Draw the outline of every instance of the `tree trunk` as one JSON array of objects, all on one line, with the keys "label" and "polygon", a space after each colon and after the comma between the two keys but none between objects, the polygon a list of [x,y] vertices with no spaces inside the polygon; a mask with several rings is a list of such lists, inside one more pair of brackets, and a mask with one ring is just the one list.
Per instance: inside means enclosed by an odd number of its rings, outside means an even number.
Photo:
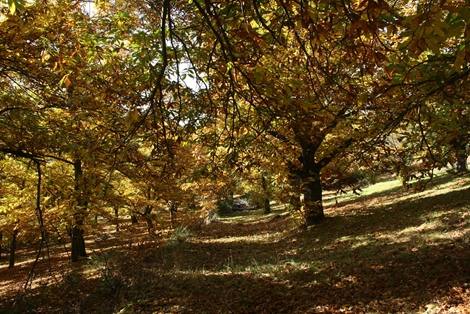
[{"label": "tree trunk", "polygon": [[152,207],[153,206],[147,205],[144,210],[143,216],[147,224],[148,232],[151,235],[155,235],[155,230],[153,222],[151,217]]},{"label": "tree trunk", "polygon": [[304,197],[303,204],[303,211],[305,224],[308,226],[320,223],[324,218],[324,214],[322,202],[322,188],[320,174],[321,167],[315,162],[315,153],[318,147],[309,143],[307,143],[302,146],[302,155],[299,159],[302,164],[301,174],[302,182],[302,192]]},{"label": "tree trunk", "polygon": [[234,201],[234,194],[233,187],[231,186],[227,196],[227,199],[231,207],[233,207]]},{"label": "tree trunk", "polygon": [[170,220],[171,228],[174,229],[176,224],[176,217],[178,206],[178,205],[176,202],[172,201],[171,200],[169,208],[170,214]]},{"label": "tree trunk", "polygon": [[85,246],[84,235],[83,225],[77,224],[72,227],[71,234],[72,247],[71,250],[71,258],[72,262],[78,261],[82,258],[87,257]]},{"label": "tree trunk", "polygon": [[268,181],[265,175],[266,174],[262,174],[262,180],[263,198],[264,198],[263,203],[264,213],[267,214],[271,213],[270,200],[270,196],[268,184]]},{"label": "tree trunk", "polygon": [[116,232],[119,232],[120,228],[119,215],[119,208],[115,206],[114,208],[115,220],[116,228]]},{"label": "tree trunk", "polygon": [[462,148],[456,151],[456,158],[457,160],[456,165],[456,169],[457,173],[464,173],[468,172],[467,161],[467,159],[468,157],[464,146],[463,150]]},{"label": "tree trunk", "polygon": [[87,257],[85,246],[84,235],[84,228],[83,228],[85,216],[88,204],[87,198],[85,192],[82,167],[82,163],[80,159],[76,159],[74,162],[75,194],[76,206],[75,204],[74,220],[71,232],[71,258],[72,262],[74,262],[86,257]]},{"label": "tree trunk", "polygon": [[137,224],[138,222],[137,216],[133,213],[131,215],[131,224]]},{"label": "tree trunk", "polygon": [[467,139],[463,136],[457,136],[451,143],[455,155],[456,161],[456,172],[459,174],[465,173],[468,171],[467,162],[468,155],[466,149],[467,143]]},{"label": "tree trunk", "polygon": [[324,218],[324,214],[322,202],[322,188],[319,169],[315,169],[314,166],[313,169],[309,169],[306,176],[305,176],[302,188],[304,197],[304,215],[305,223],[307,226],[320,223]]},{"label": "tree trunk", "polygon": [[13,231],[11,240],[10,244],[9,261],[9,268],[13,268],[15,263],[15,256],[17,241],[17,236],[19,232],[18,228],[16,226],[15,229]]},{"label": "tree trunk", "polygon": [[3,241],[3,233],[4,232],[0,231],[0,261],[2,257],[2,251],[3,245],[2,247]]}]

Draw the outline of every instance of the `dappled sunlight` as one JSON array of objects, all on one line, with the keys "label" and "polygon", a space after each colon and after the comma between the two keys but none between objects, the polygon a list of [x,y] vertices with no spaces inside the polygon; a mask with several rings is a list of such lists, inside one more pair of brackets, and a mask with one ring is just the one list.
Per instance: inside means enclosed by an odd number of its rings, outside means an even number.
[{"label": "dappled sunlight", "polygon": [[136,1],[110,0],[0,0],[0,313],[89,313],[94,314],[209,313],[407,313],[436,314],[470,309],[470,109],[469,0],[442,1],[346,0],[239,0],[148,0]]},{"label": "dappled sunlight", "polygon": [[246,210],[238,212],[235,212],[229,215],[225,215],[218,218],[217,220],[222,223],[233,223],[240,222],[238,223],[248,224],[253,223],[257,224],[264,221],[268,221],[273,218],[279,216],[286,216],[285,205],[280,205],[273,207],[271,213],[267,214],[261,209],[255,210]]},{"label": "dappled sunlight", "polygon": [[414,227],[410,227],[403,229],[397,233],[397,237],[401,238],[402,237],[407,237],[426,234],[426,232],[434,230],[442,227],[443,226],[442,222],[438,221],[434,221],[430,222],[425,222],[420,225]]},{"label": "dappled sunlight", "polygon": [[[450,209],[423,213],[417,217],[419,220],[415,222],[414,212],[403,212],[404,216],[401,218],[409,220],[409,224],[404,224],[402,228],[395,228],[392,230],[387,230],[387,226],[381,227],[379,221],[377,227],[371,227],[369,232],[362,234],[354,234],[341,236],[324,248],[333,249],[339,245],[353,249],[365,246],[400,244],[404,244],[409,243],[414,246],[435,245],[441,243],[448,243],[460,240],[466,241],[470,233],[470,215],[466,206],[461,206]],[[441,193],[434,193],[433,196],[441,195]],[[439,204],[434,204],[434,207],[439,206]],[[383,217],[385,223],[386,216]]]},{"label": "dappled sunlight", "polygon": [[338,211],[343,212],[351,208],[357,208],[361,206],[363,210],[367,211],[372,208],[391,205],[397,203],[440,195],[455,191],[461,191],[470,187],[470,176],[456,178],[445,173],[440,173],[434,180],[434,186],[432,183],[426,190],[419,192],[411,190],[409,191],[404,191],[400,181],[397,179],[390,181],[381,182],[364,188],[362,193],[358,196],[350,192],[344,195],[338,196],[338,207],[331,200],[327,203],[328,209],[334,213]]},{"label": "dappled sunlight", "polygon": [[354,249],[359,247],[364,246],[370,245],[376,242],[377,238],[373,235],[359,235],[357,236],[344,236],[336,240],[330,245],[325,247],[327,249],[335,249],[338,244]]},{"label": "dappled sunlight", "polygon": [[175,275],[204,276],[217,276],[240,275],[247,275],[257,277],[270,277],[277,280],[283,280],[287,275],[293,271],[312,271],[318,273],[320,272],[321,266],[319,263],[311,261],[312,262],[289,260],[279,260],[274,263],[262,263],[254,258],[246,265],[241,266],[234,263],[229,257],[223,266],[220,270],[215,270],[200,268],[202,269],[180,270],[180,269],[172,271]]},{"label": "dappled sunlight", "polygon": [[[450,309],[450,295],[460,298],[453,308],[460,309],[460,304],[469,299],[468,290],[459,290],[467,279],[465,270],[470,242],[468,180],[455,179],[424,192],[387,195],[378,195],[336,208],[328,208],[327,217],[323,223],[304,229],[300,228],[287,213],[280,209],[266,216],[260,211],[248,211],[221,218],[190,232],[179,240],[174,240],[170,231],[161,232],[157,238],[148,238],[145,228],[136,228],[133,235],[136,242],[123,241],[128,231],[115,232],[108,228],[109,235],[89,239],[91,258],[76,265],[71,272],[64,272],[56,281],[47,283],[48,289],[58,294],[78,285],[88,307],[94,308],[97,296],[107,296],[103,306],[113,309],[125,307],[115,297],[120,294],[133,302],[132,308],[139,312],[166,312],[191,309],[201,313],[214,306],[220,311],[229,312],[233,309],[251,311],[256,307],[260,298],[269,298],[272,302],[264,303],[259,312],[274,312],[296,308],[299,312],[318,311],[346,312],[355,313],[367,308],[372,312],[386,312],[391,308],[401,312],[423,312],[428,308]],[[33,289],[44,289],[39,276],[33,283]],[[0,286],[5,291],[13,282],[7,281]],[[63,254],[60,259],[68,260]]]},{"label": "dappled sunlight", "polygon": [[281,239],[283,235],[286,235],[286,233],[278,232],[274,232],[272,233],[268,232],[264,233],[246,236],[236,236],[217,238],[211,239],[211,238],[199,240],[194,240],[195,242],[208,243],[229,243],[236,242],[257,243],[255,242],[263,243],[267,243],[275,241]]}]

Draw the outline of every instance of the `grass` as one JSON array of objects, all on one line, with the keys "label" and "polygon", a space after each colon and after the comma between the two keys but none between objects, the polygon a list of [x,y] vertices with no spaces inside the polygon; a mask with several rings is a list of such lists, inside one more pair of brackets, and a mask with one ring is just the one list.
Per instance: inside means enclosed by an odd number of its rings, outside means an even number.
[{"label": "grass", "polygon": [[[327,219],[320,225],[301,230],[280,205],[269,215],[263,215],[261,211],[248,211],[218,219],[197,232],[177,231],[160,242],[149,242],[129,248],[122,246],[95,255],[92,260],[76,266],[58,281],[46,286],[39,286],[12,305],[11,294],[5,293],[3,304],[7,312],[132,313],[395,313],[464,313],[470,306],[470,184],[470,177],[458,178],[443,175],[427,190],[419,193],[403,192],[395,181],[383,182],[367,188],[361,196],[343,195],[338,205],[326,205]],[[176,245],[163,245],[173,238],[182,236],[183,240]]]}]

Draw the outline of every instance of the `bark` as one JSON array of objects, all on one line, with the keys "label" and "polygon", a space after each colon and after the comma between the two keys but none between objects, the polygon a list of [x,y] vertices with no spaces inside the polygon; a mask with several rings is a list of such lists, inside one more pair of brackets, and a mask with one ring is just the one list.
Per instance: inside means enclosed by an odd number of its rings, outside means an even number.
[{"label": "bark", "polygon": [[87,257],[85,246],[84,236],[84,232],[80,225],[76,225],[72,227],[71,236],[72,234],[72,243],[71,256],[72,262],[78,261],[82,258]]},{"label": "bark", "polygon": [[271,213],[270,199],[267,196],[264,200],[264,204],[263,205],[264,209],[264,213],[267,214]]},{"label": "bark", "polygon": [[228,193],[227,199],[230,205],[233,206],[234,202],[234,194],[233,187],[230,187],[230,189]]},{"label": "bark", "polygon": [[456,165],[456,169],[457,173],[464,173],[468,172],[467,161],[468,156],[467,155],[465,148],[464,148],[456,151],[456,158],[457,160]]},{"label": "bark", "polygon": [[177,203],[172,201],[171,203],[170,201],[170,208],[169,206],[170,216],[170,222],[172,230],[174,227],[175,229],[176,221],[176,215],[178,207],[178,205]]},{"label": "bark", "polygon": [[153,206],[147,205],[144,210],[143,216],[147,224],[148,233],[151,235],[154,235],[155,233],[155,228],[151,217],[152,207]]},{"label": "bark", "polygon": [[[345,107],[344,110],[339,111],[330,125],[320,131],[311,130],[309,125],[295,124],[293,128],[295,139],[302,150],[302,155],[297,159],[301,162],[301,167],[294,167],[294,171],[301,177],[302,186],[301,189],[304,197],[303,206],[304,221],[307,226],[320,223],[325,218],[322,203],[322,186],[320,174],[321,170],[325,167],[355,142],[354,138],[349,138],[337,145],[328,154],[324,155],[321,159],[317,160],[315,156],[319,148],[331,130],[333,130],[342,119],[347,116]],[[316,134],[312,138],[312,133]]]},{"label": "bark", "polygon": [[74,262],[86,257],[87,257],[84,238],[84,221],[88,203],[84,189],[85,191],[83,176],[82,163],[80,159],[76,159],[74,163],[75,195],[76,201],[74,216],[74,220],[71,232],[71,258],[72,262]]},{"label": "bark", "polygon": [[9,268],[13,268],[15,263],[15,255],[17,243],[17,238],[19,231],[17,227],[15,227],[15,228],[13,231],[11,240],[10,244],[9,261]]},{"label": "bark", "polygon": [[2,248],[3,238],[3,233],[4,232],[0,231],[0,261],[2,257],[2,250],[3,246]]},{"label": "bark", "polygon": [[119,215],[119,209],[118,207],[114,207],[115,220],[116,228],[116,232],[119,232],[120,228]]},{"label": "bark", "polygon": [[322,188],[319,169],[310,169],[310,170],[305,177],[302,188],[304,197],[304,219],[307,226],[320,223],[324,218],[324,213],[322,203]]},{"label": "bark", "polygon": [[269,189],[268,185],[268,181],[265,175],[263,173],[261,180],[262,179],[263,198],[264,197],[263,203],[264,213],[267,214],[271,213]]},{"label": "bark", "polygon": [[468,172],[467,161],[468,156],[466,148],[467,144],[467,139],[463,137],[459,137],[454,140],[452,144],[456,160],[456,169],[457,173],[464,173]]},{"label": "bark", "polygon": [[302,156],[300,159],[302,163],[302,191],[304,198],[304,206],[303,211],[305,223],[307,226],[320,223],[324,218],[324,214],[322,202],[322,188],[320,174],[321,167],[315,161],[316,146],[309,144],[302,147]]},{"label": "bark", "polygon": [[137,224],[138,222],[137,216],[133,213],[131,215],[131,224]]}]

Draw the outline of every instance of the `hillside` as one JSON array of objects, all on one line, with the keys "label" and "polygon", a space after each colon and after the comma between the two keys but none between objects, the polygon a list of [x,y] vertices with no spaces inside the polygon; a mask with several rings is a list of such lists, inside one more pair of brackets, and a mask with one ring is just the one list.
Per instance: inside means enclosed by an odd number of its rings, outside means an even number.
[{"label": "hillside", "polygon": [[[351,313],[372,312],[465,313],[470,306],[470,177],[455,179],[441,176],[429,190],[420,193],[402,192],[392,181],[379,183],[366,189],[363,196],[344,195],[337,206],[331,205],[326,209],[327,220],[319,226],[303,228],[278,205],[270,215],[264,215],[259,211],[247,211],[220,218],[210,224],[192,230],[180,229],[155,241],[147,241],[144,234],[132,242],[119,244],[115,233],[96,241],[91,258],[69,268],[67,257],[61,249],[52,250],[53,268],[49,271],[46,261],[41,261],[42,279],[49,282],[41,286],[39,278],[26,294],[13,293],[14,287],[22,284],[31,263],[25,263],[10,271],[3,266],[0,271],[4,312],[13,313],[253,313]],[[122,230],[121,238],[128,231]]]}]

